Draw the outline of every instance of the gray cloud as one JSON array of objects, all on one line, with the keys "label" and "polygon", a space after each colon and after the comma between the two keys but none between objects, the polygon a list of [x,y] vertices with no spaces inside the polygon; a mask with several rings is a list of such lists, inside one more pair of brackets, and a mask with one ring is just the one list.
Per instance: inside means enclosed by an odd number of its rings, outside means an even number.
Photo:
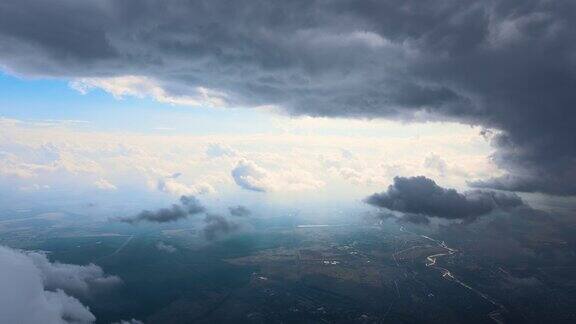
[{"label": "gray cloud", "polygon": [[132,224],[135,224],[143,221],[161,223],[177,221],[187,217],[205,212],[206,209],[201,204],[195,196],[181,196],[180,200],[180,204],[174,204],[169,208],[162,208],[155,211],[151,211],[145,210],[134,216],[129,217],[119,218],[120,221]]},{"label": "gray cloud", "polygon": [[10,71],[31,75],[65,77],[109,77],[123,75],[141,75],[156,80],[171,95],[195,93],[198,86],[225,92],[230,105],[278,105],[293,115],[338,116],[411,120],[449,120],[498,129],[492,143],[498,148],[493,160],[510,174],[505,177],[472,183],[477,186],[565,195],[576,195],[576,134],[573,130],[576,119],[576,59],[576,2],[570,1],[516,0],[503,2],[494,0],[481,1],[353,0],[267,2],[254,0],[224,1],[201,1],[167,0],[127,1],[99,0],[75,1],[7,0],[0,3],[0,64]]},{"label": "gray cloud", "polygon": [[123,218],[120,219],[121,221],[133,224],[144,221],[161,223],[175,221],[188,217],[188,213],[179,205],[174,204],[169,208],[162,208],[155,211],[151,211],[145,210],[134,216],[133,217]]},{"label": "gray cloud", "polygon": [[229,234],[239,229],[239,225],[235,223],[229,221],[224,217],[220,215],[212,214],[207,214],[204,220],[206,225],[203,231],[206,238],[211,241],[216,239],[221,236]]},{"label": "gray cloud", "polygon": [[[465,219],[470,220],[480,216],[488,214],[496,210],[511,210],[521,207],[527,207],[519,196],[512,194],[508,194],[476,190],[460,193],[453,189],[447,189],[439,186],[432,180],[422,176],[417,177],[394,177],[394,183],[384,192],[374,194],[366,198],[365,202],[373,206],[387,209],[404,213],[451,219]],[[422,223],[421,217],[413,218],[417,223]],[[411,220],[407,217],[406,222]]]},{"label": "gray cloud", "polygon": [[240,205],[232,207],[230,207],[228,209],[230,214],[234,216],[242,217],[246,217],[251,215],[251,212],[247,207]]}]

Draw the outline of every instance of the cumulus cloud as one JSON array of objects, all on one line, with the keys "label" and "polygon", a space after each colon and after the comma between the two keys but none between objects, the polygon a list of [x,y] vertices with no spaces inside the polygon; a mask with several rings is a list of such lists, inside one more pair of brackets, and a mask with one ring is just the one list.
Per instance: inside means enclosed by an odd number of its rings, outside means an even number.
[{"label": "cumulus cloud", "polygon": [[182,196],[180,199],[180,204],[174,204],[169,208],[163,208],[153,211],[145,210],[134,216],[119,218],[118,221],[134,224],[141,222],[148,222],[161,223],[172,222],[205,212],[205,207],[193,196]]},{"label": "cumulus cloud", "polygon": [[493,160],[508,173],[506,177],[476,182],[476,186],[567,195],[576,194],[576,135],[574,131],[576,95],[573,89],[576,82],[575,43],[576,3],[538,0],[488,1],[459,1],[443,0],[439,2],[387,0],[357,2],[349,0],[262,3],[248,0],[230,2],[221,0],[208,1],[152,0],[144,3],[131,1],[59,1],[55,4],[39,0],[7,0],[0,7],[0,64],[9,71],[20,74],[73,78],[75,87],[83,91],[96,86],[117,96],[146,96],[170,104],[254,106],[275,106],[295,115],[401,119],[411,121],[446,120],[478,125],[498,130],[492,142],[497,149]]},{"label": "cumulus cloud", "polygon": [[2,289],[0,293],[0,323],[21,323],[26,324],[45,323],[49,324],[80,323],[93,323],[96,319],[88,307],[84,306],[79,300],[68,294],[73,293],[85,293],[95,285],[119,283],[118,277],[104,275],[101,269],[95,265],[83,266],[55,263],[50,263],[44,254],[33,252],[23,252],[0,246],[0,285]]},{"label": "cumulus cloud", "polygon": [[272,185],[270,181],[271,176],[269,172],[259,166],[255,163],[251,161],[243,159],[239,161],[235,168],[231,172],[232,177],[237,185],[247,190],[255,191],[260,192],[265,192],[271,189]]},{"label": "cumulus cloud", "polygon": [[365,167],[354,167],[340,166],[342,167],[333,166],[328,169],[328,171],[331,175],[339,177],[345,180],[354,185],[367,186],[375,186],[383,184],[388,182],[386,175],[387,172],[382,172],[381,168]]},{"label": "cumulus cloud", "polygon": [[323,182],[314,178],[311,174],[303,171],[285,170],[281,172],[271,172],[267,170],[250,160],[245,159],[241,159],[233,169],[231,175],[236,184],[242,188],[247,190],[259,192],[282,191],[294,191],[315,189],[324,186]]},{"label": "cumulus cloud", "polygon": [[[474,190],[460,193],[453,189],[449,189],[438,186],[433,180],[422,176],[416,177],[394,177],[394,183],[384,192],[374,194],[366,198],[365,202],[373,206],[407,214],[412,214],[449,219],[466,219],[470,220],[480,216],[488,214],[496,210],[511,210],[521,207],[526,207],[521,198],[514,194],[509,194],[494,192]],[[410,221],[410,217],[405,220]]]},{"label": "cumulus cloud", "polygon": [[[6,143],[0,139],[0,175],[13,178],[27,179],[31,179],[42,177],[48,177],[52,175],[59,176],[76,176],[99,175],[103,170],[101,166],[89,157],[75,154],[66,149],[66,145],[57,145],[50,142],[39,145],[30,145],[14,142]],[[98,179],[92,183],[101,189],[105,187],[109,190],[111,184],[103,179]],[[23,128],[19,121],[16,127],[7,126],[2,129],[6,131]]]},{"label": "cumulus cloud", "polygon": [[[215,193],[215,190],[210,184],[201,182],[202,183],[193,184],[191,185],[182,183],[177,180],[178,176],[169,176],[171,177],[162,178],[158,179],[156,187],[159,191],[165,193],[179,196],[186,195],[199,195],[211,193]],[[179,175],[179,173],[176,174]]]},{"label": "cumulus cloud", "polygon": [[[120,137],[112,137],[110,133],[105,131],[86,132],[69,126],[50,129],[33,121],[14,121],[10,123],[0,122],[3,134],[0,138],[0,191],[11,192],[15,195],[31,194],[38,197],[47,193],[54,194],[49,204],[58,204],[69,197],[71,192],[80,193],[79,199],[95,200],[84,196],[89,192],[93,195],[100,195],[106,192],[115,192],[121,195],[129,191],[133,192],[144,191],[161,192],[175,196],[211,194],[216,192],[215,186],[231,182],[227,174],[228,165],[223,167],[217,160],[211,160],[202,155],[205,145],[197,136],[181,137],[177,138],[183,145],[181,150],[172,150],[169,146],[177,137],[158,135],[132,134]],[[176,170],[186,170],[187,174],[178,176],[171,175]]]},{"label": "cumulus cloud", "polygon": [[117,286],[122,283],[121,279],[116,276],[106,275],[100,267],[94,264],[83,265],[65,264],[57,262],[50,262],[45,254],[40,252],[28,252],[26,254],[40,271],[45,287],[50,290],[61,289],[68,294],[77,295],[87,295],[91,292],[100,291]]},{"label": "cumulus cloud", "polygon": [[212,241],[220,237],[231,233],[239,229],[239,225],[233,222],[228,221],[226,218],[220,215],[213,214],[209,214],[205,217],[204,221],[206,225],[203,230],[204,235],[208,240]]},{"label": "cumulus cloud", "polygon": [[240,205],[236,206],[230,207],[228,209],[230,214],[233,216],[242,217],[246,217],[251,215],[251,212],[247,207]]}]

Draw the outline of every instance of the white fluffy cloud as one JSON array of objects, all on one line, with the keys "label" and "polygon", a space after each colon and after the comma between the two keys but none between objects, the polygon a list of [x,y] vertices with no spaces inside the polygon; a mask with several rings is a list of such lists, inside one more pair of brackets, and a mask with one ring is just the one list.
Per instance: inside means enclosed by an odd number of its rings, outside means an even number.
[{"label": "white fluffy cloud", "polygon": [[241,159],[232,170],[231,174],[236,184],[242,188],[248,190],[260,192],[279,191],[295,191],[315,189],[324,186],[325,183],[313,177],[310,173],[303,171],[289,170],[285,170],[277,172],[271,172],[261,167],[254,162],[246,159]]},{"label": "white fluffy cloud", "polygon": [[157,189],[162,192],[170,194],[179,196],[186,195],[198,195],[210,193],[215,193],[215,190],[209,183],[186,184],[177,181],[175,177],[160,178],[157,183]]},{"label": "white fluffy cloud", "polygon": [[121,278],[114,276],[106,275],[100,267],[94,264],[83,265],[65,264],[57,262],[50,262],[44,253],[36,252],[28,252],[24,253],[29,257],[40,272],[46,289],[61,289],[67,293],[74,295],[87,295],[91,292],[114,287],[122,283]]},{"label": "white fluffy cloud", "polygon": [[0,246],[0,308],[0,323],[9,323],[34,324],[40,323],[53,324],[76,323],[93,323],[96,319],[88,307],[84,306],[79,300],[69,294],[71,292],[85,293],[94,285],[109,285],[118,283],[120,278],[104,275],[101,268],[94,265],[82,266],[68,264],[50,263],[44,254],[34,252],[28,253]]},{"label": "white fluffy cloud", "polygon": [[235,168],[231,172],[232,177],[237,185],[247,190],[255,191],[260,192],[266,192],[272,188],[271,177],[269,173],[264,169],[260,167],[255,163],[251,161],[243,159],[239,161]]}]

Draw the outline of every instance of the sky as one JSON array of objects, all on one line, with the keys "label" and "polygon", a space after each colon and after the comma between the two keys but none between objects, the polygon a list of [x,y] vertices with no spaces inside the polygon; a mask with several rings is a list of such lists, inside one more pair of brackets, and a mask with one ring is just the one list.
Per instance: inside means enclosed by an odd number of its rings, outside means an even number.
[{"label": "sky", "polygon": [[12,201],[30,201],[34,195],[75,195],[87,201],[104,193],[127,197],[145,194],[172,199],[184,193],[216,198],[248,195],[249,199],[290,203],[291,199],[360,201],[368,194],[385,190],[398,177],[426,176],[441,185],[460,190],[497,190],[529,196],[569,199],[576,194],[575,97],[576,74],[573,19],[574,3],[550,1],[442,1],[435,3],[416,1],[299,1],[284,3],[253,1],[111,1],[54,1],[25,0],[0,3],[0,114],[2,118],[1,176]]},{"label": "sky", "polygon": [[[383,189],[398,175],[424,174],[435,178],[442,183],[463,188],[469,178],[481,178],[499,171],[488,159],[492,150],[478,127],[443,122],[407,123],[379,119],[367,120],[336,118],[293,116],[263,108],[228,108],[200,107],[167,103],[145,96],[115,96],[99,89],[79,93],[71,80],[30,78],[4,73],[1,78],[2,110],[2,166],[3,188],[10,197],[14,208],[43,196],[53,196],[58,200],[64,200],[72,194],[79,203],[90,203],[96,199],[105,205],[112,195],[128,200],[139,200],[144,194],[161,202],[187,194],[203,195],[208,199],[247,199],[259,203],[289,204],[298,201],[329,203],[346,197],[353,204],[373,191]],[[242,174],[261,174],[259,179],[242,180]],[[351,185],[355,195],[350,195]]]}]

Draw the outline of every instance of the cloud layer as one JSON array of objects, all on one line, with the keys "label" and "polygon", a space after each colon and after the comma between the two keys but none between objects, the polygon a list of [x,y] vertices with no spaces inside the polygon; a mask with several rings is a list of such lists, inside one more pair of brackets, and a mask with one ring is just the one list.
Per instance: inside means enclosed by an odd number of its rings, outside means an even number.
[{"label": "cloud layer", "polygon": [[[378,207],[409,214],[421,215],[449,219],[471,219],[488,214],[496,210],[509,210],[519,207],[526,207],[521,198],[514,194],[508,194],[476,190],[460,193],[453,189],[447,189],[439,186],[432,180],[423,176],[406,178],[402,177],[395,177],[394,182],[385,192],[373,194],[365,199],[366,203]],[[413,220],[419,223],[425,223],[421,217],[410,216],[404,220],[409,221]]]}]

